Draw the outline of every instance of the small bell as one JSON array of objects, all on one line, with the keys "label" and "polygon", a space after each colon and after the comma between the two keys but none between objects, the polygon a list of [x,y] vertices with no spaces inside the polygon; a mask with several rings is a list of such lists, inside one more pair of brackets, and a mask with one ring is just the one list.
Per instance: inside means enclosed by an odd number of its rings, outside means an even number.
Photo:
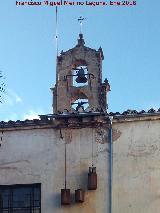
[{"label": "small bell", "polygon": [[76,190],[75,191],[75,202],[80,203],[84,202],[85,191],[82,189],[78,189]]},{"label": "small bell", "polygon": [[84,109],[83,102],[78,102],[78,104],[76,108],[76,111],[80,112],[84,112]]},{"label": "small bell", "polygon": [[87,78],[85,76],[84,69],[81,67],[82,68],[78,69],[76,81],[78,83],[86,83],[87,82]]},{"label": "small bell", "polygon": [[89,167],[88,180],[88,190],[96,190],[97,188],[97,178],[96,167]]},{"label": "small bell", "polygon": [[61,205],[70,205],[71,201],[70,189],[61,189]]}]

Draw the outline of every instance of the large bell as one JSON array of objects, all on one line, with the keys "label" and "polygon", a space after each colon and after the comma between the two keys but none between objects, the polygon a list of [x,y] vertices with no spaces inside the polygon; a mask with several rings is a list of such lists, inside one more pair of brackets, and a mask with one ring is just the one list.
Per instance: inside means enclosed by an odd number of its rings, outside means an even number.
[{"label": "large bell", "polygon": [[84,69],[82,67],[78,70],[77,75],[76,82],[79,83],[86,83],[87,82],[87,78],[85,76]]}]

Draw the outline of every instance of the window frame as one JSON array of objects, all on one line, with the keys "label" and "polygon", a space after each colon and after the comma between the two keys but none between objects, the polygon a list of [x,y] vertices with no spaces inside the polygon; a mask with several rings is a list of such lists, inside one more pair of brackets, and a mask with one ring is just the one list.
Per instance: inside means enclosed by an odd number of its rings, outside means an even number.
[{"label": "window frame", "polygon": [[[35,183],[31,184],[22,184],[6,185],[0,185],[0,192],[1,194],[1,190],[9,190],[8,193],[8,206],[6,207],[0,206],[0,213],[4,213],[2,212],[9,213],[13,213],[17,208],[17,212],[21,210],[28,210],[29,213],[33,213],[37,211],[36,210],[35,208],[39,208],[39,213],[41,213],[41,183]],[[14,189],[19,189],[22,188],[31,189],[31,205],[27,207],[14,207],[13,194]],[[34,206],[34,202],[37,201],[35,200],[34,191],[37,187],[40,191],[39,192],[39,200],[37,200],[39,202],[39,206]],[[3,203],[3,199],[2,197],[2,201]]]}]

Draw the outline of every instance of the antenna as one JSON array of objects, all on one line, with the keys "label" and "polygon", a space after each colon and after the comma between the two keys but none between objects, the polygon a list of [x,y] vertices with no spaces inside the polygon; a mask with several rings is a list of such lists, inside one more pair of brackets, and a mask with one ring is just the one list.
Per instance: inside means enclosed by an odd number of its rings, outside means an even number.
[{"label": "antenna", "polygon": [[56,48],[56,62],[55,60],[56,64],[56,101],[55,99],[56,105],[56,112],[57,110],[57,90],[58,76],[58,66],[57,68],[58,64],[58,9],[56,5],[56,12],[55,10],[56,15],[55,13],[56,17],[55,16],[56,25],[55,36]]},{"label": "antenna", "polygon": [[56,46],[56,59],[57,61],[58,51],[58,10],[56,5],[56,30],[55,34]]}]

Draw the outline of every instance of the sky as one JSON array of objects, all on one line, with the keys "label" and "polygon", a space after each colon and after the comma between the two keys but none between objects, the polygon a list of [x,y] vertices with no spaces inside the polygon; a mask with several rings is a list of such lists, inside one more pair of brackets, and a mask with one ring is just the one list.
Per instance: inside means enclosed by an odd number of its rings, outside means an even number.
[{"label": "sky", "polygon": [[[122,112],[128,109],[145,110],[152,108],[156,109],[160,108],[160,96],[159,98],[160,87],[160,0],[137,0],[135,6],[115,6],[111,5],[101,6],[58,6],[58,42],[59,52],[68,50],[76,45],[80,27],[77,19],[82,15],[85,19],[83,26],[83,32],[86,46],[97,49],[101,46],[104,52],[103,71],[103,79],[107,78],[111,86],[111,90],[108,97],[109,112]],[[0,120],[20,120],[36,118],[40,114],[48,114],[52,113],[52,94],[50,88],[55,86],[56,49],[55,38],[56,25],[55,22],[55,6],[17,6],[15,0],[0,0],[0,69],[3,74],[3,80],[6,84],[6,94],[3,94],[3,104],[0,104]],[[111,2],[106,0],[106,3]]]}]

